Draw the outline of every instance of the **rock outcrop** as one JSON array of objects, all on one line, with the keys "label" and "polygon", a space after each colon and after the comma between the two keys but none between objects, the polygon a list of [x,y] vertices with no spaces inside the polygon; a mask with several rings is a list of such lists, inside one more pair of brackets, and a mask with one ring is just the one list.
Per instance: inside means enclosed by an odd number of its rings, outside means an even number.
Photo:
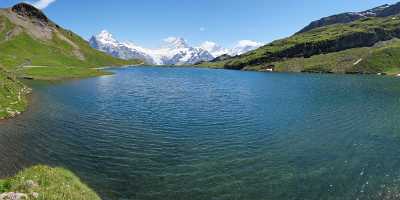
[{"label": "rock outcrop", "polygon": [[35,7],[29,4],[25,3],[20,3],[15,5],[10,9],[14,12],[23,17],[27,17],[31,19],[36,19],[47,24],[51,22],[43,12]]}]

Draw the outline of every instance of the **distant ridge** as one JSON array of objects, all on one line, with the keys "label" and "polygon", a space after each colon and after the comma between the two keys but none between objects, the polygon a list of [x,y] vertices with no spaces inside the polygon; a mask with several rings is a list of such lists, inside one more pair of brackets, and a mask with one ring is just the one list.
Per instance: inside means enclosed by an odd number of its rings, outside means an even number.
[{"label": "distant ridge", "polygon": [[361,19],[371,17],[386,17],[400,14],[400,2],[392,5],[386,4],[375,8],[360,12],[348,12],[340,14],[330,16],[322,18],[318,20],[312,22],[297,33],[303,33],[311,30],[317,28],[335,24],[342,23],[348,23]]}]

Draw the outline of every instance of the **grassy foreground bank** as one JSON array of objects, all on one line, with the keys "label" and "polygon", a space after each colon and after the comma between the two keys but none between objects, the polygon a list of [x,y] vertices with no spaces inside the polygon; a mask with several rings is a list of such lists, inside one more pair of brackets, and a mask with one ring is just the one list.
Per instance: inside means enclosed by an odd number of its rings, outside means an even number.
[{"label": "grassy foreground bank", "polygon": [[13,177],[6,179],[0,181],[0,199],[2,199],[2,195],[9,197],[13,195],[21,197],[21,199],[54,200],[100,200],[100,197],[96,193],[83,183],[71,172],[62,168],[53,168],[45,166],[36,166],[24,170]]},{"label": "grassy foreground bank", "polygon": [[0,70],[0,119],[4,119],[9,117],[13,117],[19,114],[25,110],[27,106],[27,101],[26,96],[30,93],[30,89],[17,80],[15,75],[2,70]]}]

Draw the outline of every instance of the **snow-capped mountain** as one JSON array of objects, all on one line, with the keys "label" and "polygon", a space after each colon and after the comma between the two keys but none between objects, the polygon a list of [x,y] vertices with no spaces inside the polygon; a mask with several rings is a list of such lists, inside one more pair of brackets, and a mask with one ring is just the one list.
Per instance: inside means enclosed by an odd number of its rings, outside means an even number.
[{"label": "snow-capped mountain", "polygon": [[154,60],[153,64],[164,65],[176,65],[193,64],[197,63],[201,61],[209,61],[215,58],[207,51],[201,48],[189,46],[183,38],[170,37],[165,39],[164,40],[164,44],[161,48],[157,49],[149,50],[147,52]]},{"label": "snow-capped mountain", "polygon": [[203,61],[209,61],[219,56],[226,54],[233,56],[242,54],[262,46],[262,44],[254,41],[246,40],[239,41],[234,47],[230,49],[222,47],[213,42],[208,41],[203,43],[200,47],[193,47],[188,44],[185,39],[177,37],[170,37],[163,40],[164,44],[159,49],[151,49],[142,47],[130,42],[121,42],[115,39],[112,34],[105,30],[99,34],[91,38],[89,42],[92,47],[116,57],[124,59],[140,59],[145,61],[150,64],[163,65],[177,65],[194,64]]},{"label": "snow-capped mountain", "polygon": [[92,47],[102,51],[119,58],[126,59],[141,59],[146,61],[147,63],[159,65],[176,65],[193,64],[197,63],[201,61],[209,61],[215,58],[207,51],[201,48],[193,47],[189,46],[183,38],[179,38],[171,37],[164,40],[164,44],[162,48],[156,49],[148,49],[134,44],[130,42],[121,42],[113,38],[112,34],[104,30],[99,34],[91,38],[89,42]]},{"label": "snow-capped mountain", "polygon": [[104,30],[99,34],[97,36],[93,36],[89,41],[90,45],[94,48],[107,53],[115,57],[121,58],[124,59],[140,59],[150,63],[154,62],[153,61],[152,57],[147,54],[145,49],[128,42],[124,43],[120,42],[113,38],[113,35],[107,31]]},{"label": "snow-capped mountain", "polygon": [[211,53],[214,57],[218,57],[225,54],[230,56],[234,56],[243,54],[256,49],[264,45],[261,43],[249,40],[240,40],[232,49],[224,48],[215,43],[216,42],[207,41],[202,44],[201,47]]}]

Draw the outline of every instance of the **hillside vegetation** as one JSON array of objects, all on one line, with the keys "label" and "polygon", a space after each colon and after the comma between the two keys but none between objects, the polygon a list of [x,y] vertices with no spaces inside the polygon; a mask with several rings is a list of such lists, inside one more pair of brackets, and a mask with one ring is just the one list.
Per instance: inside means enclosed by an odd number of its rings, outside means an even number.
[{"label": "hillside vegetation", "polygon": [[104,53],[91,48],[87,42],[79,36],[72,32],[62,28],[48,19],[42,12],[27,4],[21,3],[9,9],[4,9],[0,10],[0,64],[7,69],[14,69],[25,65],[29,65],[65,67],[77,67],[90,68],[102,66],[116,66],[142,63],[138,60],[131,60],[129,61],[115,58]]},{"label": "hillside vegetation", "polygon": [[400,71],[400,61],[397,56],[399,52],[400,42],[397,38],[400,38],[400,17],[396,16],[388,17],[370,17],[343,24],[335,24],[313,29],[307,32],[299,33],[287,38],[275,41],[258,49],[242,55],[231,58],[217,60],[205,63],[200,63],[199,66],[208,66],[231,69],[246,70],[254,70],[263,71],[271,68],[277,71],[310,72],[351,73],[394,73]]},{"label": "hillside vegetation", "polygon": [[30,92],[26,87],[17,80],[17,78],[24,78],[48,80],[53,80],[89,77],[110,74],[96,69],[97,67],[131,65],[142,64],[141,60],[126,60],[118,59],[96,50],[90,47],[89,43],[71,31],[62,28],[52,21],[41,11],[30,5],[25,3],[21,3],[10,8],[0,9],[0,119],[14,116],[25,110],[27,104],[26,95]]}]

